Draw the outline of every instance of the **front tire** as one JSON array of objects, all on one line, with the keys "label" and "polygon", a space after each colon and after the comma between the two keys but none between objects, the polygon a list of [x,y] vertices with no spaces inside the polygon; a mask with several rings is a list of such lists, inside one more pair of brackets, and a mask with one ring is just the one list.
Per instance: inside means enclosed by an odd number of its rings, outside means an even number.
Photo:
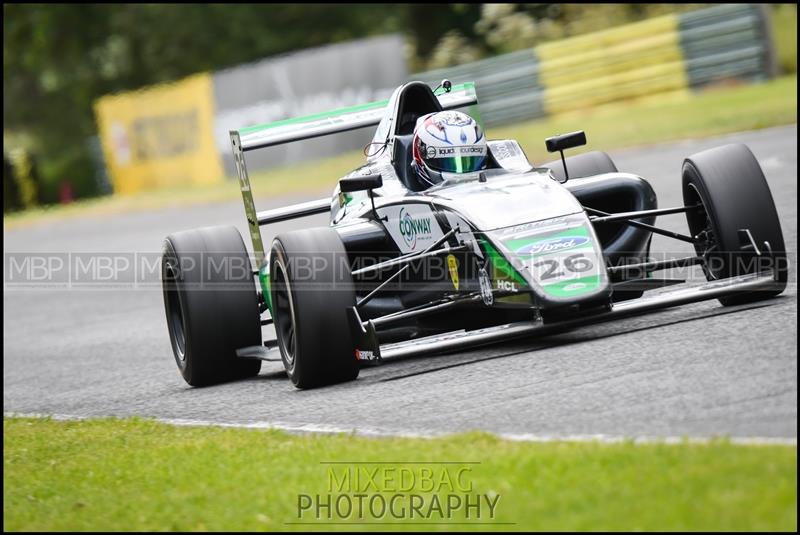
[{"label": "front tire", "polygon": [[[780,294],[785,288],[789,276],[785,245],[777,212],[772,196],[760,165],[748,147],[742,144],[731,144],[694,154],[684,161],[682,176],[684,202],[686,206],[701,204],[703,208],[687,213],[687,221],[692,236],[706,237],[706,244],[694,244],[697,254],[707,259],[703,269],[709,281],[757,272],[766,266],[777,270],[777,282],[769,291],[747,293],[720,298],[720,302],[726,306],[742,304],[765,299]],[[748,229],[764,257],[760,258],[752,251],[743,251],[738,233],[739,229]],[[772,253],[771,259],[764,245],[765,241],[769,243]]]},{"label": "front tire", "polygon": [[176,362],[185,381],[192,386],[203,386],[258,375],[261,365],[261,360],[238,358],[235,353],[238,348],[261,345],[262,341],[258,303],[250,260],[241,236],[234,226],[204,228],[174,233],[165,239],[161,267],[164,302],[170,338]]},{"label": "front tire", "polygon": [[323,227],[288,232],[277,236],[273,242],[270,257],[270,287],[272,308],[276,333],[284,365],[291,381],[299,388],[309,388],[352,380],[358,376],[359,367],[345,309],[354,306],[356,302],[350,266],[345,248],[335,230]]}]

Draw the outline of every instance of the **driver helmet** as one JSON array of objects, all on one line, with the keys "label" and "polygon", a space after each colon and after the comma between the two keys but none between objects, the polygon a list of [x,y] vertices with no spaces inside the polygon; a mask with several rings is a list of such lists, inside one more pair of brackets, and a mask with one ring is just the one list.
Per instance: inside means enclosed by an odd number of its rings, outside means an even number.
[{"label": "driver helmet", "polygon": [[480,125],[470,115],[457,111],[442,111],[421,116],[417,121],[412,142],[413,168],[422,181],[432,186],[443,181],[447,173],[458,174],[475,172],[484,168],[487,155],[487,144]]}]

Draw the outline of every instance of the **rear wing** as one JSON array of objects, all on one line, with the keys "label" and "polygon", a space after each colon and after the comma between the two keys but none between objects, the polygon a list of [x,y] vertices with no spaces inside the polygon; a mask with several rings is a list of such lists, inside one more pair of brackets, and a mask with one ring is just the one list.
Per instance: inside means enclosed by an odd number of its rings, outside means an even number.
[{"label": "rear wing", "polygon": [[[258,269],[264,266],[266,257],[259,226],[274,222],[322,213],[330,210],[330,199],[322,199],[262,212],[257,212],[255,208],[246,165],[244,153],[248,151],[325,136],[378,125],[384,116],[391,99],[388,99],[365,104],[289,119],[229,131],[234,160]],[[473,82],[453,86],[450,92],[437,96],[443,109],[453,109],[477,104],[477,96]]]}]

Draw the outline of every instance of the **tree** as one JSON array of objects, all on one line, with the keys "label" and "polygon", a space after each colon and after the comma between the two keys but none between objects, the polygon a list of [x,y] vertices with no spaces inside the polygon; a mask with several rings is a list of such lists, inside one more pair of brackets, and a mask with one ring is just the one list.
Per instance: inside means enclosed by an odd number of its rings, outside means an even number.
[{"label": "tree", "polygon": [[96,187],[86,141],[96,130],[92,106],[95,99],[103,95],[173,80],[201,71],[211,71],[303,48],[398,30],[404,25],[406,6],[317,5],[310,9],[306,4],[263,5],[127,4],[72,5],[4,4],[4,131],[28,134],[23,138],[33,140],[29,149],[40,155],[45,183],[44,199],[54,202],[59,181],[71,180],[78,196],[92,195]]}]

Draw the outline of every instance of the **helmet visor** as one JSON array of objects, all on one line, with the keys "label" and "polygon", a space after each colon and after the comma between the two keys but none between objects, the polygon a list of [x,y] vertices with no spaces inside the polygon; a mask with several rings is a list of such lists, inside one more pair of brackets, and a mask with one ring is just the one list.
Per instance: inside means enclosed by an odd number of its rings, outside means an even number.
[{"label": "helmet visor", "polygon": [[428,158],[425,159],[426,164],[431,168],[437,171],[455,173],[468,173],[477,171],[483,168],[484,162],[486,158],[486,146],[466,146],[464,147],[455,147],[436,150],[436,157]]},{"label": "helmet visor", "polygon": [[463,173],[467,173],[480,170],[483,166],[485,156],[465,156],[461,157],[442,158],[430,160],[427,162],[430,167],[440,172]]}]

